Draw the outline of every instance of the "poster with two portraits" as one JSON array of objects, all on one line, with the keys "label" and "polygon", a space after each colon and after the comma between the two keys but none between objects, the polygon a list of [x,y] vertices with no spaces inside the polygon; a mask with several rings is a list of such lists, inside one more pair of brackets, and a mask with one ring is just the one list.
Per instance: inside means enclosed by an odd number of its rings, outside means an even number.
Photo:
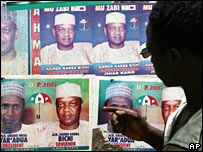
[{"label": "poster with two portraits", "polygon": [[[162,130],[164,129],[164,123],[161,112],[161,98],[162,90],[167,87],[156,77],[144,78],[139,76],[131,77],[117,77],[113,79],[109,77],[99,77],[87,75],[85,76],[47,76],[43,75],[39,76],[33,75],[35,76],[5,76],[1,83],[2,92],[1,101],[1,117],[2,121],[1,138],[1,150],[46,150],[50,151],[55,150],[92,150],[93,146],[93,129],[100,128],[102,132],[102,136],[112,144],[119,145],[125,150],[129,151],[142,150],[154,150],[151,146],[144,142],[130,139],[121,134],[113,132],[111,128],[110,114],[102,111],[103,106],[116,106],[128,108],[136,111],[151,125]],[[117,96],[123,100],[112,100]],[[19,97],[23,98],[23,102],[18,101]],[[8,112],[11,107],[13,108],[13,112]]]},{"label": "poster with two portraits", "polygon": [[[145,46],[146,48],[146,26],[148,21],[148,17],[153,5],[154,4],[142,3],[122,3],[120,4],[101,5],[81,6],[76,6],[49,8],[28,10],[22,10],[16,11],[16,30],[10,39],[6,33],[1,44],[2,52],[2,61],[1,72],[5,75],[26,75],[30,74],[53,75],[77,75],[94,74],[100,76],[115,76],[138,75],[155,75],[154,69],[150,61],[150,58],[144,59],[140,53]],[[12,53],[13,57],[12,59],[8,52],[11,47],[16,51]]]}]

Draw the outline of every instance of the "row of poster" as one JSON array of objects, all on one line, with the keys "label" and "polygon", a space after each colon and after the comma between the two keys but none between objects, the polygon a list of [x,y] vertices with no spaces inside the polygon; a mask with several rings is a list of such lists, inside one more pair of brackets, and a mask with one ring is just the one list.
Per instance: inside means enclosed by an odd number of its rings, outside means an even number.
[{"label": "row of poster", "polygon": [[152,9],[153,3],[122,3],[120,4],[82,6],[76,6],[49,8],[27,10],[11,11],[7,11],[5,6],[1,11],[1,73],[4,75],[62,75],[79,75],[94,74],[98,76],[115,76],[138,75],[154,75],[155,73],[154,68],[149,58],[144,58],[140,53],[146,46],[146,28],[148,21],[149,14]]},{"label": "row of poster", "polygon": [[[49,151],[56,150],[92,150],[92,133],[94,128],[101,128],[104,137],[108,139],[110,143],[121,146],[124,150],[131,151],[140,150],[138,151],[155,150],[151,146],[144,142],[132,140],[119,133],[114,133],[111,127],[110,117],[111,113],[106,113],[101,110],[105,106],[116,106],[128,108],[136,111],[151,125],[164,131],[164,125],[172,109],[176,109],[180,103],[184,95],[180,88],[176,87],[176,94],[171,94],[170,89],[163,84],[157,77],[143,78],[139,76],[129,77],[116,77],[112,79],[108,77],[98,77],[90,75],[80,76],[35,76],[3,76],[1,83],[1,150],[6,151],[11,150],[15,151],[22,150],[27,150],[38,151],[45,150]],[[174,100],[171,106],[166,101]]]}]

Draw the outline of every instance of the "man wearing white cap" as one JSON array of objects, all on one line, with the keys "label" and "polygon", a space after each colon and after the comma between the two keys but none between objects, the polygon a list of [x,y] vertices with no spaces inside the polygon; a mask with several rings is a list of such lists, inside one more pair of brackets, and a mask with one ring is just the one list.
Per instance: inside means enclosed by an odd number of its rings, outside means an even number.
[{"label": "man wearing white cap", "polygon": [[[67,82],[65,83],[57,86],[56,89],[56,110],[59,120],[60,121],[55,123],[53,122],[48,125],[49,132],[48,130],[49,136],[51,136],[53,132],[54,133],[59,133],[57,134],[64,133],[76,133],[71,141],[75,142],[75,146],[88,146],[89,144],[89,122],[84,120],[80,120],[80,116],[82,108],[83,108],[84,102],[82,99],[81,89],[79,85],[72,83]],[[58,135],[57,138],[52,137],[48,138],[48,143],[52,144],[53,142],[54,146],[59,140]]]},{"label": "man wearing white cap", "polygon": [[169,116],[178,108],[181,102],[181,101],[185,99],[184,90],[182,88],[176,87],[167,87],[169,88],[165,88],[162,92],[162,104],[161,106],[162,110],[162,114],[165,125],[167,121]]},{"label": "man wearing white cap", "polygon": [[93,50],[93,53],[91,57],[93,62],[106,62],[119,63],[123,63],[138,62],[141,60],[141,56],[139,54],[139,41],[125,41],[126,27],[126,18],[124,14],[117,12],[111,12],[113,13],[108,13],[106,16],[104,31],[104,33],[107,37],[109,42],[105,42],[101,44],[96,45]]},{"label": "man wearing white cap", "polygon": [[24,100],[24,89],[22,85],[18,82],[14,81],[6,81],[8,82],[3,82],[1,85],[1,133],[7,134],[8,133],[16,133],[20,131],[21,129],[22,128],[26,126],[22,124],[21,119],[25,103]]},{"label": "man wearing white cap", "polygon": [[1,74],[6,75],[23,75],[28,74],[28,69],[26,68],[28,63],[27,53],[21,52],[15,50],[15,40],[17,39],[18,35],[18,30],[16,25],[17,21],[17,12],[15,11],[6,11],[8,10],[4,7],[2,7],[1,14]]},{"label": "man wearing white cap", "polygon": [[[115,83],[110,85],[109,85],[107,89],[106,88],[106,93],[104,106],[112,106],[125,108],[132,109],[132,91],[131,87],[127,84],[123,83]],[[101,125],[99,126],[104,130],[113,133],[114,133],[113,128],[112,130],[111,119],[111,113],[108,113],[107,116],[107,124]]]},{"label": "man wearing white cap", "polygon": [[56,43],[46,46],[41,50],[41,64],[49,64],[70,65],[86,65],[91,64],[91,61],[90,61],[88,52],[91,50],[93,44],[85,42],[75,43],[74,42],[76,27],[76,25],[75,16],[71,14],[66,13],[62,13],[55,16],[55,18],[53,32],[54,37],[56,37]]}]

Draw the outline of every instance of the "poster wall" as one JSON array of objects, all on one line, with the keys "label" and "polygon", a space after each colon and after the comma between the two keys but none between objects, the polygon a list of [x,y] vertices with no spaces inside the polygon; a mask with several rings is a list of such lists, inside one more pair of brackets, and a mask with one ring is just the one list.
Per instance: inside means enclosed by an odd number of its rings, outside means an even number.
[{"label": "poster wall", "polygon": [[142,57],[141,53],[142,49],[146,47],[146,28],[149,14],[152,8],[153,4],[137,3],[129,3],[127,4],[123,3],[121,4],[98,5],[86,6],[75,6],[37,9],[31,10],[31,53],[32,59],[31,68],[32,74],[53,75],[61,75],[94,74],[98,76],[115,76],[138,75],[152,75],[156,74],[149,58],[146,59]]},{"label": "poster wall", "polygon": [[32,74],[53,75],[58,75],[63,74],[67,75],[76,74],[93,74],[92,67],[92,63],[89,56],[92,50],[92,37],[91,10],[91,6],[72,6],[70,7],[63,7],[51,8],[37,9],[31,10],[32,42],[32,46],[31,50],[32,54]]},{"label": "poster wall", "polygon": [[98,95],[95,100],[96,103],[94,107],[98,107],[92,110],[95,117],[94,121],[93,128],[98,128],[102,129],[103,135],[110,143],[121,146],[124,150],[131,151],[137,151],[156,150],[146,143],[141,141],[136,141],[129,138],[119,133],[115,133],[112,128],[111,121],[111,113],[103,112],[102,109],[105,106],[113,106],[132,109],[140,114],[150,125],[164,131],[164,123],[162,115],[162,111],[161,107],[162,101],[162,91],[167,87],[157,78],[141,78],[135,76],[135,78],[130,78],[126,79],[122,78],[118,78],[112,79],[103,77],[97,78],[98,82],[98,86],[94,93]]},{"label": "poster wall", "polygon": [[90,104],[89,91],[90,88],[89,83],[89,78],[83,78],[51,77],[32,77],[30,76],[22,78],[12,76],[14,77],[5,78],[1,83],[1,150],[32,150],[36,151],[43,150],[90,150],[91,134],[89,108]]}]

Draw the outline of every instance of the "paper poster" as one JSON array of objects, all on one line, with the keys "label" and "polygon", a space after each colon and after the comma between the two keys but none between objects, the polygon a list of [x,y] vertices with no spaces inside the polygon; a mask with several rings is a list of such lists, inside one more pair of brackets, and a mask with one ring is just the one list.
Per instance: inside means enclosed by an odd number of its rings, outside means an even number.
[{"label": "paper poster", "polygon": [[143,58],[141,54],[142,49],[146,47],[146,29],[149,14],[152,9],[153,4],[137,3],[125,3],[120,4],[99,5],[85,6],[80,6],[62,7],[39,9],[31,10],[31,39],[32,69],[32,74],[53,75],[65,75],[88,74],[94,74],[100,76],[114,76],[137,75],[147,75],[145,74],[154,75],[155,73],[154,68],[149,58]]},{"label": "paper poster", "polygon": [[120,4],[102,5],[97,5],[93,6],[93,30],[94,32],[92,41],[93,47],[92,59],[94,63],[94,71],[95,75],[104,76],[115,76],[136,75],[151,74],[155,74],[153,67],[149,59],[144,59],[140,53],[145,46],[146,48],[146,33],[145,31],[148,20],[149,13],[152,9],[153,4],[137,3],[125,3]]},{"label": "paper poster", "polygon": [[1,6],[1,74],[4,75],[28,75],[28,56],[29,58],[28,51],[29,45],[28,40],[29,36],[28,31],[28,12],[27,10],[17,11],[7,11],[6,6],[4,7]]},{"label": "paper poster", "polygon": [[1,81],[1,150],[23,151],[26,150],[38,151],[45,150],[49,151],[56,150],[90,150],[91,134],[89,111],[90,102],[89,93],[90,86],[89,85],[89,78],[73,77],[46,77],[41,76],[41,77],[28,76],[23,78],[17,77],[7,77]]},{"label": "paper poster", "polygon": [[31,39],[32,67],[32,74],[53,75],[68,75],[85,74],[89,74],[93,73],[93,68],[92,62],[90,58],[90,54],[92,50],[92,37],[91,10],[91,6],[70,6],[68,7],[61,7],[51,8],[37,9],[31,10]]},{"label": "paper poster", "polygon": [[98,78],[98,86],[95,92],[99,95],[96,97],[95,101],[97,101],[97,108],[93,109],[96,118],[93,126],[95,128],[101,128],[103,132],[103,135],[110,143],[121,146],[125,150],[129,151],[152,150],[156,150],[148,144],[142,141],[136,141],[129,138],[119,133],[114,133],[111,124],[111,113],[107,113],[102,111],[102,107],[107,106],[115,106],[119,107],[128,108],[136,111],[151,125],[159,129],[164,130],[164,123],[162,115],[161,105],[162,97],[161,99],[162,91],[167,87],[157,78],[141,78],[135,76],[135,78],[117,78],[113,79],[101,77],[102,78]]}]

